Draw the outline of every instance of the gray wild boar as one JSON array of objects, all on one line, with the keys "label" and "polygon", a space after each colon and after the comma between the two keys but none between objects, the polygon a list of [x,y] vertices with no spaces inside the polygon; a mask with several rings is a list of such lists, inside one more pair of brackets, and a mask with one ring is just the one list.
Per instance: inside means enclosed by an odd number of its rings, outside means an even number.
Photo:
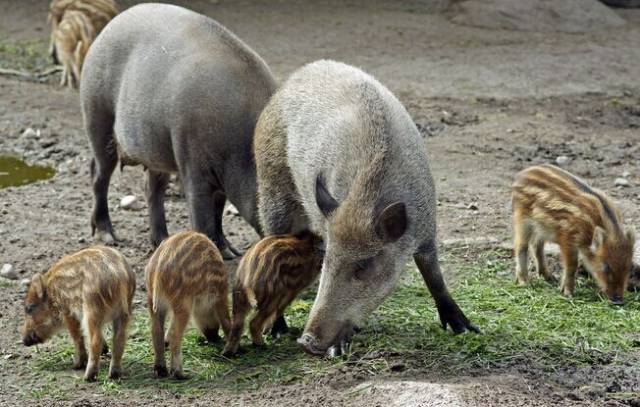
[{"label": "gray wild boar", "polygon": [[436,196],[423,140],[406,110],[390,91],[368,74],[345,64],[324,60],[308,64],[294,73],[272,98],[258,120],[254,144],[257,171],[260,220],[265,234],[295,233],[308,228],[323,238],[326,245],[318,292],[303,334],[298,342],[311,354],[342,353],[366,316],[376,309],[396,284],[409,257],[413,257],[434,299],[444,328],[449,325],[456,334],[468,330],[477,331],[448,292],[439,267],[436,243]]},{"label": "gray wild boar", "polygon": [[237,207],[242,217],[259,231],[256,206],[255,168],[251,148],[256,120],[276,86],[269,68],[259,56],[232,33],[212,19],[177,6],[158,4],[142,4],[128,9],[117,16],[105,27],[88,52],[81,75],[80,94],[85,126],[94,156],[91,164],[94,196],[94,204],[91,225],[99,240],[107,242],[115,240],[107,204],[107,197],[110,178],[119,160],[121,164],[142,164],[147,170],[146,197],[149,208],[151,239],[155,246],[168,236],[163,201],[170,173],[178,172],[185,191],[193,229],[204,233],[214,241],[225,258],[233,257],[235,250],[226,242],[221,222],[224,205],[227,198]]}]

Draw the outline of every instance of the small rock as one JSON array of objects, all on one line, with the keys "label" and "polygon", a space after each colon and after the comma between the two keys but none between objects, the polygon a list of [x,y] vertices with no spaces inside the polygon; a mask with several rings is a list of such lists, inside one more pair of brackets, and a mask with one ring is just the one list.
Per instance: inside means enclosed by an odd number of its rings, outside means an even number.
[{"label": "small rock", "polygon": [[17,355],[13,354],[6,354],[5,356],[4,354],[4,359],[7,360],[13,359],[17,357]]},{"label": "small rock", "polygon": [[467,209],[471,210],[476,211],[479,209],[477,203],[470,203],[467,207]]},{"label": "small rock", "polygon": [[621,178],[616,178],[614,182],[615,186],[624,187],[628,187],[630,186],[630,182],[625,178],[619,177]]},{"label": "small rock", "polygon": [[142,206],[141,204],[134,195],[127,195],[122,198],[120,203],[120,207],[123,209],[128,210],[136,210],[141,208]]},{"label": "small rock", "polygon": [[561,155],[563,156],[558,156],[556,159],[556,164],[559,166],[564,166],[568,165],[571,159],[567,156]]},{"label": "small rock", "polygon": [[27,278],[25,278],[20,281],[20,286],[23,287],[28,287],[30,284],[31,280]]},{"label": "small rock", "polygon": [[82,243],[86,243],[86,239],[83,237],[79,237],[77,241],[82,244]]},{"label": "small rock", "polygon": [[40,134],[40,132],[39,130],[37,131],[30,127],[29,127],[22,133],[22,137],[27,138],[39,138]]},{"label": "small rock", "polygon": [[622,177],[624,178],[628,178],[631,174],[629,171],[625,171],[622,173]]},{"label": "small rock", "polygon": [[0,276],[7,279],[14,280],[18,279],[18,275],[14,268],[11,264],[4,264],[0,270]]}]

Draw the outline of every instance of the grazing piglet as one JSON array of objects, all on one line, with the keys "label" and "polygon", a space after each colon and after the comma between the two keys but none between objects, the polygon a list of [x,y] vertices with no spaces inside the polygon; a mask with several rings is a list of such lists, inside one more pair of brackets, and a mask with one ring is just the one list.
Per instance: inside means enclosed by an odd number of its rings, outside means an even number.
[{"label": "grazing piglet", "polygon": [[65,12],[74,10],[84,13],[89,19],[96,34],[96,36],[113,17],[118,14],[118,8],[114,0],[53,0],[49,8],[48,21],[51,25],[51,38],[49,48],[49,54],[54,60],[54,62],[58,62],[54,42],[54,34],[63,17]]},{"label": "grazing piglet", "polygon": [[246,315],[252,307],[257,309],[257,313],[250,323],[250,332],[253,344],[259,346],[263,344],[262,335],[266,327],[276,322],[271,332],[275,336],[287,329],[283,319],[283,312],[301,291],[310,285],[320,273],[322,262],[322,239],[309,232],[303,232],[297,235],[272,235],[261,240],[244,255],[237,269],[235,287],[233,293],[233,319],[232,328],[224,351],[224,355],[232,355],[237,353]]},{"label": "grazing piglet", "polygon": [[167,314],[172,313],[171,325],[166,335],[171,351],[171,370],[175,378],[180,379],[186,378],[183,372],[181,357],[181,345],[185,329],[192,314],[200,330],[210,343],[220,340],[218,333],[219,327],[227,335],[230,328],[227,272],[220,253],[211,240],[203,234],[192,231],[186,231],[174,235],[162,242],[150,259],[146,269],[146,277],[148,297],[148,304],[151,320],[152,339],[155,353],[154,370],[158,377],[168,376],[164,355],[165,346],[164,325]]},{"label": "grazing piglet", "polygon": [[63,67],[60,85],[63,86],[67,85],[72,88],[77,88],[80,80],[80,74],[85,57],[92,43],[96,36],[96,33],[88,17],[83,13],[79,11],[67,11],[59,25],[53,34],[58,57]]},{"label": "grazing piglet", "polygon": [[[84,380],[95,381],[99,366],[100,355],[105,345],[102,332],[103,325],[108,322],[113,323],[113,334],[112,355],[109,378],[114,379],[121,377],[121,364],[126,338],[126,328],[132,313],[131,305],[135,289],[135,276],[125,258],[115,249],[102,246],[95,246],[64,257],[60,260],[45,274],[34,274],[25,299],[25,309],[26,317],[23,329],[23,342],[26,347],[44,342],[65,325],[75,344],[74,370],[86,367]],[[86,337],[89,341],[88,355],[84,342]]]},{"label": "grazing piglet", "polygon": [[552,280],[551,272],[546,268],[544,257],[544,243],[550,241],[559,244],[564,271],[561,286],[565,295],[572,296],[575,285],[575,276],[579,256],[585,267],[595,279],[602,290],[614,304],[622,305],[624,293],[632,265],[632,257],[635,238],[632,230],[623,227],[619,210],[603,192],[593,189],[583,181],[566,171],[551,165],[542,165],[528,168],[517,175],[512,188],[514,240],[515,253],[517,260],[516,275],[518,284],[527,284],[528,248],[533,252],[537,271],[548,280]]}]

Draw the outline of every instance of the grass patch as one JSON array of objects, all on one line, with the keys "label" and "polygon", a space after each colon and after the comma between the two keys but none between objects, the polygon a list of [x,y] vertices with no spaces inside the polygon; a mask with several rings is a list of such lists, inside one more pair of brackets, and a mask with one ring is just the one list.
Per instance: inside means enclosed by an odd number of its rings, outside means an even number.
[{"label": "grass patch", "polygon": [[38,39],[14,42],[10,41],[6,39],[0,38],[0,68],[13,69],[32,72],[35,71],[40,71],[50,66],[52,62],[47,53],[48,39]]},{"label": "grass patch", "polygon": [[[639,294],[629,294],[625,307],[615,307],[599,296],[588,281],[581,279],[573,299],[567,299],[560,294],[559,289],[537,279],[531,287],[519,287],[514,284],[512,260],[496,251],[480,254],[475,265],[462,266],[453,295],[469,318],[482,329],[483,335],[468,334],[456,336],[442,330],[433,303],[418,272],[412,268],[394,292],[377,311],[360,334],[356,336],[352,355],[330,360],[311,357],[303,353],[295,342],[296,335],[287,336],[276,342],[268,341],[265,350],[253,350],[244,337],[246,353],[235,359],[225,359],[220,354],[224,344],[202,344],[196,329],[187,332],[183,348],[183,360],[186,372],[193,377],[188,381],[157,380],[152,377],[153,352],[149,340],[148,318],[145,311],[138,310],[131,328],[124,361],[127,378],[117,382],[106,381],[106,361],[101,370],[99,381],[104,392],[119,393],[132,390],[152,394],[161,391],[179,394],[201,394],[212,388],[221,388],[233,391],[255,389],[267,383],[284,384],[297,381],[314,381],[337,369],[361,372],[365,376],[374,376],[388,371],[388,358],[396,358],[426,374],[435,372],[453,374],[476,369],[487,369],[524,363],[548,369],[575,365],[621,363],[630,358],[633,348],[639,346],[636,334],[640,321]],[[55,374],[76,377],[68,375],[73,351],[66,337],[58,352],[39,354],[34,363],[40,375]],[[291,325],[299,330],[303,327],[314,297],[313,291],[308,291],[291,306],[286,315]],[[37,398],[47,393],[45,388],[31,391]],[[76,386],[95,386],[76,383]]]}]

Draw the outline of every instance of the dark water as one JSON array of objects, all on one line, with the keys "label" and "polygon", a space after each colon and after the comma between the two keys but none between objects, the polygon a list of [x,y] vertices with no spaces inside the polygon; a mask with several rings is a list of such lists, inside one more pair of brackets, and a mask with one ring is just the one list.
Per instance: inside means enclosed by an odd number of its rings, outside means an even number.
[{"label": "dark water", "polygon": [[21,158],[14,156],[0,156],[0,188],[3,188],[11,186],[20,186],[41,180],[50,178],[55,174],[55,170],[49,167],[34,165],[27,165]]}]

